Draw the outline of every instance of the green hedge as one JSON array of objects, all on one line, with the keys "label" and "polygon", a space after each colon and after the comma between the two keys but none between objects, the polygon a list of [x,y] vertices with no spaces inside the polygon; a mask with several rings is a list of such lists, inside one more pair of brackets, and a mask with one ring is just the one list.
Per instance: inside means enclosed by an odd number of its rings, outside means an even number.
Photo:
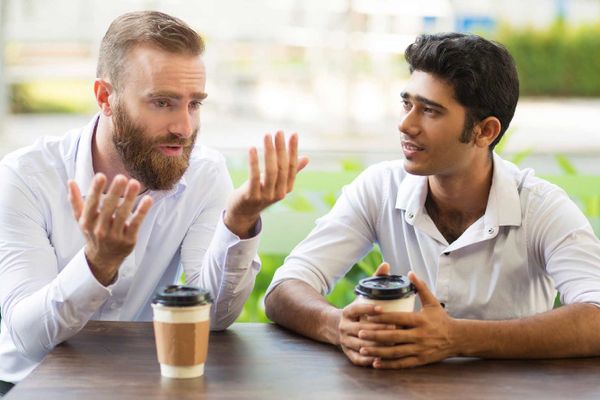
[{"label": "green hedge", "polygon": [[501,28],[495,39],[507,47],[516,61],[521,83],[521,94],[529,96],[576,96],[583,97],[600,96],[600,24],[577,27],[570,27],[563,22],[558,21],[544,30],[530,28],[524,29],[516,29],[508,27]]}]

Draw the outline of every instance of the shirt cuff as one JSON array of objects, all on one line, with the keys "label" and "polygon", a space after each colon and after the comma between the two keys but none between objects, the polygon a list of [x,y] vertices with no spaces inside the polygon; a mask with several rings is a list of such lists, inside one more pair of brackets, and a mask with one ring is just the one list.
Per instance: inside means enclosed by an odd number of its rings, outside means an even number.
[{"label": "shirt cuff", "polygon": [[100,283],[97,280],[93,275],[86,259],[83,248],[75,256],[58,275],[57,280],[57,287],[61,294],[64,300],[68,300],[72,304],[77,305],[78,309],[84,312],[92,313],[99,309],[106,300],[111,295],[111,291]]},{"label": "shirt cuff", "polygon": [[216,227],[213,240],[214,243],[218,243],[219,250],[223,252],[223,254],[227,254],[225,268],[230,271],[247,269],[252,262],[257,253],[260,241],[260,234],[262,230],[262,220],[260,217],[255,227],[255,235],[247,239],[242,239],[228,229],[224,222],[224,212],[223,212]]}]

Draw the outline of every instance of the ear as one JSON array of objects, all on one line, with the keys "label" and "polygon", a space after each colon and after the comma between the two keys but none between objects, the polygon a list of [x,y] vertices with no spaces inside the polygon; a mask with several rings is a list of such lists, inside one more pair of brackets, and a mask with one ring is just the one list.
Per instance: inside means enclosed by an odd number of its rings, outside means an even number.
[{"label": "ear", "polygon": [[475,138],[474,136],[475,144],[479,147],[484,147],[486,148],[496,139],[500,132],[501,128],[501,124],[499,120],[495,116],[491,116],[484,119],[477,124],[475,128]]},{"label": "ear", "polygon": [[103,115],[108,116],[112,116],[112,110],[111,106],[110,101],[114,96],[110,96],[115,93],[112,86],[108,81],[101,79],[96,79],[94,83],[94,91],[97,103]]}]

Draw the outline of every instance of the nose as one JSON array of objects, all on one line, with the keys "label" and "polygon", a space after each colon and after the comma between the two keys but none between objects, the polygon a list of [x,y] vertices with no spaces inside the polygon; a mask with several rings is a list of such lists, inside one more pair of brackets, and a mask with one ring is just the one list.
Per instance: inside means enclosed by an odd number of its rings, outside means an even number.
[{"label": "nose", "polygon": [[400,132],[409,136],[415,136],[419,134],[420,130],[419,122],[417,117],[415,114],[415,110],[413,107],[411,110],[404,112],[404,114],[401,118],[398,128]]},{"label": "nose", "polygon": [[184,138],[189,138],[193,134],[196,129],[196,120],[197,116],[191,113],[186,109],[185,109],[175,114],[174,116],[175,120],[171,126],[171,133],[179,137]]}]

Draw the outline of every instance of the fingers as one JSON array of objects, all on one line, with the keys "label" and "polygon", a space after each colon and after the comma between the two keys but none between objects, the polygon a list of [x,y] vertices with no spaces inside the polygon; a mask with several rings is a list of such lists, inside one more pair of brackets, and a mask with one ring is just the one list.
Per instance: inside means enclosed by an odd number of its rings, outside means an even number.
[{"label": "fingers", "polygon": [[375,343],[382,344],[398,344],[413,343],[415,340],[414,333],[409,329],[396,329],[374,330],[360,329],[357,336],[361,339]]},{"label": "fingers", "polygon": [[68,180],[68,196],[73,212],[74,217],[78,222],[84,209],[84,203],[78,185],[72,180]]},{"label": "fingers", "polygon": [[362,356],[371,357],[384,360],[404,358],[413,356],[417,356],[419,353],[419,346],[414,344],[401,344],[403,345],[383,346],[377,346],[373,347],[367,346],[361,348],[359,352]]},{"label": "fingers", "polygon": [[388,263],[384,262],[380,264],[374,274],[374,276],[386,276],[390,274],[390,266]]},{"label": "fingers", "polygon": [[105,197],[102,202],[98,223],[96,226],[96,230],[95,235],[100,238],[101,238],[111,229],[114,213],[125,191],[127,184],[127,179],[122,175],[117,175],[113,180]]},{"label": "fingers", "polygon": [[404,328],[408,328],[417,326],[421,324],[423,320],[423,318],[421,314],[413,312],[388,312],[386,313],[382,313],[378,315],[372,315],[367,317],[367,321],[382,324],[386,324],[399,326]]},{"label": "fingers", "polygon": [[292,189],[295,181],[295,177],[297,172],[298,158],[298,137],[296,133],[295,133],[290,136],[288,147],[288,153],[289,166],[287,180],[287,192],[289,193]]},{"label": "fingers", "polygon": [[88,234],[93,231],[99,215],[99,207],[101,195],[106,184],[106,176],[103,174],[96,174],[93,179],[88,195],[84,204],[83,211],[80,220],[80,224],[84,233]]},{"label": "fingers", "polygon": [[114,214],[114,218],[112,224],[112,229],[113,233],[117,235],[121,233],[128,218],[132,210],[136,197],[138,194],[140,189],[140,185],[138,181],[131,179],[127,184],[125,190],[125,194],[122,203],[116,209]]},{"label": "fingers", "polygon": [[259,160],[257,151],[255,147],[252,147],[249,151],[249,181],[250,191],[249,193],[250,197],[255,199],[260,197],[261,189],[260,175]]},{"label": "fingers", "polygon": [[146,194],[142,199],[134,213],[130,221],[126,226],[126,230],[125,233],[129,238],[134,239],[137,237],[137,233],[153,202],[152,198]]},{"label": "fingers", "polygon": [[373,363],[373,367],[377,369],[400,369],[409,368],[425,364],[417,357],[413,356],[409,356],[404,358],[392,360],[387,360],[376,358]]},{"label": "fingers", "polygon": [[271,135],[269,134],[264,136],[264,143],[265,155],[264,153],[265,163],[264,167],[265,169],[265,177],[263,183],[263,191],[268,200],[274,198],[275,187],[277,179],[277,163],[275,147],[273,143]]},{"label": "fingers", "polygon": [[342,349],[347,357],[354,365],[367,367],[373,365],[374,359],[373,357],[363,356],[358,352],[354,350],[342,346]]},{"label": "fingers", "polygon": [[275,138],[275,148],[277,156],[276,160],[277,164],[277,173],[275,189],[275,197],[277,201],[283,199],[288,192],[287,187],[289,168],[288,154],[286,148],[285,138],[282,131],[277,131]]},{"label": "fingers", "polygon": [[356,321],[361,317],[365,315],[370,316],[375,316],[380,315],[383,311],[381,307],[368,304],[352,303],[344,308],[342,313],[343,317],[351,320]]},{"label": "fingers", "polygon": [[410,280],[417,290],[418,295],[421,301],[422,307],[429,306],[437,306],[441,307],[441,306],[438,300],[435,296],[429,289],[425,283],[425,282],[419,279],[414,272],[410,271],[412,272],[407,273]]}]

